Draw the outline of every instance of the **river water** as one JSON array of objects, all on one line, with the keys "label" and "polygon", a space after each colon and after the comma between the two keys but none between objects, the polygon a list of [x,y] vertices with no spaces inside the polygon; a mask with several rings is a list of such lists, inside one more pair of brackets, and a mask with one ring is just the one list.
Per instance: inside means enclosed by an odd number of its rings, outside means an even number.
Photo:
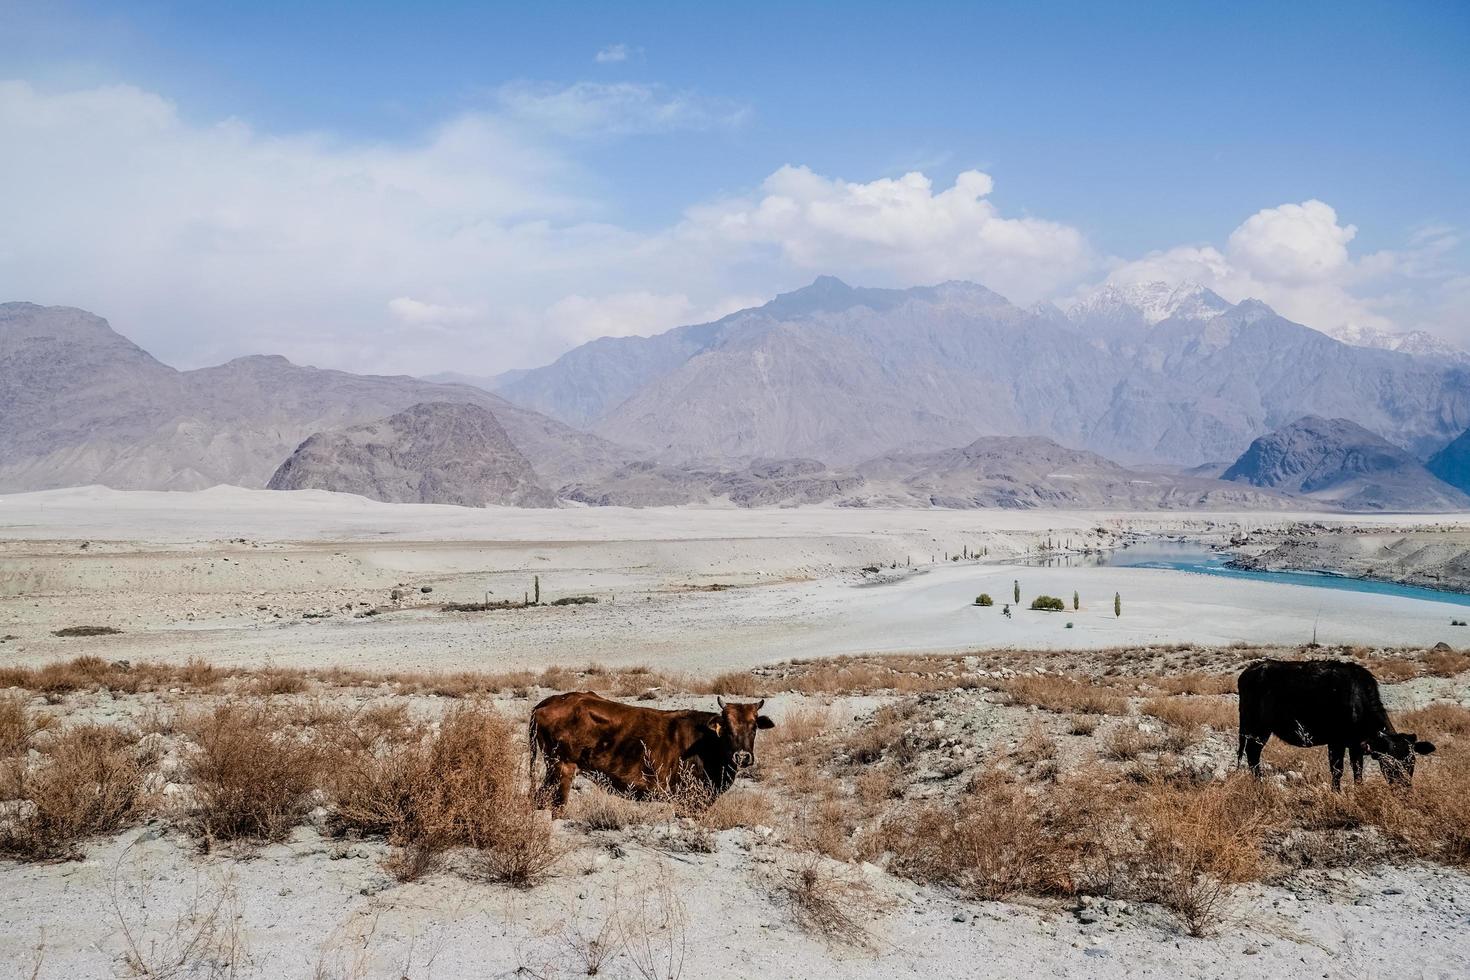
[{"label": "river water", "polygon": [[1461,606],[1470,606],[1470,594],[1466,594],[1316,572],[1243,570],[1226,566],[1228,555],[1212,551],[1196,543],[1155,541],[1091,555],[1071,555],[1037,560],[1026,563],[1046,567],[1125,567],[1163,569],[1281,584],[1404,597]]}]

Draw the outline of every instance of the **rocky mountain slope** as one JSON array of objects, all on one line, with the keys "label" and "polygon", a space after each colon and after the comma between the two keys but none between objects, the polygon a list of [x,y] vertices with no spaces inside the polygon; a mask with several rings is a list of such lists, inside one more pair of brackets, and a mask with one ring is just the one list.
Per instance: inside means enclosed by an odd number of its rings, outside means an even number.
[{"label": "rocky mountain slope", "polygon": [[262,488],[285,457],[312,433],[380,419],[423,401],[451,401],[475,404],[492,411],[516,448],[530,460],[547,487],[597,475],[629,459],[620,448],[475,387],[435,384],[404,376],[366,376],[299,366],[277,356],[247,357],[195,371],[178,371],[160,362],[111,329],[105,320],[78,309],[0,303],[0,490],[11,491],[99,483],[119,488],[196,489],[223,483]]},{"label": "rocky mountain slope", "polygon": [[654,337],[605,339],[581,346],[544,368],[528,371],[497,388],[509,399],[669,460],[696,458],[814,457],[842,466],[898,449],[935,450],[969,443],[978,436],[1036,434],[1124,461],[1191,465],[1238,456],[1254,438],[1306,414],[1350,418],[1414,453],[1428,455],[1470,424],[1470,368],[1462,362],[1352,346],[1282,318],[1260,302],[1228,303],[1203,287],[1118,287],[1097,292],[1065,313],[1047,305],[1024,311],[983,287],[965,282],[905,290],[855,289],[827,276],[810,286],[711,323],[679,328]]},{"label": "rocky mountain slope", "polygon": [[267,487],[276,490],[318,489],[351,493],[386,502],[435,503],[469,506],[555,506],[557,495],[539,483],[535,471],[488,408],[468,403],[420,403],[383,420],[312,435],[276,470]]},{"label": "rocky mountain slope", "polygon": [[1042,437],[985,437],[961,448],[929,453],[896,452],[861,464],[855,469],[864,479],[870,504],[907,501],[949,508],[1002,507],[1012,508],[1059,507],[1084,509],[1225,508],[1268,509],[1290,507],[1291,503],[1279,495],[1212,480],[1131,470],[1090,452],[1068,449]]},{"label": "rocky mountain slope", "polygon": [[1288,498],[1274,492],[1214,480],[1131,470],[1091,453],[1067,449],[1041,437],[985,437],[963,447],[925,453],[913,452],[892,453],[848,467],[831,467],[812,459],[758,460],[744,467],[638,462],[620,468],[599,481],[562,488],[564,498],[595,505],[646,506],[724,502],[742,506],[784,506],[829,502],[844,507],[997,508],[1241,509],[1277,509],[1295,506]]},{"label": "rocky mountain slope", "polygon": [[1438,478],[1464,492],[1470,493],[1470,429],[1467,429],[1435,454],[1426,462],[1426,468]]},{"label": "rocky mountain slope", "polygon": [[1305,417],[1255,440],[1244,454],[1224,473],[1221,478],[1330,501],[1352,509],[1405,510],[1452,510],[1470,508],[1470,497],[1436,477],[1407,453],[1350,420]]}]

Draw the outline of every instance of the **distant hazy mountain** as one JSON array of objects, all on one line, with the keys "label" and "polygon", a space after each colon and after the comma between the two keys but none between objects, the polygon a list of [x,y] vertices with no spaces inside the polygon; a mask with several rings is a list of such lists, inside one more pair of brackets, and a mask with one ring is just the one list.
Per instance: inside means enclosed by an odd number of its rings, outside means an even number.
[{"label": "distant hazy mountain", "polygon": [[591,483],[569,485],[561,490],[567,500],[598,506],[648,507],[697,503],[727,502],[743,507],[799,505],[839,500],[862,486],[862,478],[849,471],[833,471],[817,460],[758,460],[737,469],[684,464],[664,464],[648,461],[630,463]]},{"label": "distant hazy mountain", "polygon": [[439,402],[418,404],[383,420],[311,435],[274,473],[267,488],[279,490],[318,489],[351,493],[386,502],[437,503],[470,506],[555,506],[557,495],[540,484],[529,460],[518,450],[490,410],[475,404]]},{"label": "distant hazy mountain", "polygon": [[1042,437],[985,437],[961,448],[927,453],[896,452],[858,465],[870,503],[909,499],[945,508],[1003,507],[1012,508],[1061,507],[1085,509],[1222,508],[1280,508],[1293,506],[1280,496],[1213,480],[1134,471],[1090,452],[1068,449]]},{"label": "distant hazy mountain", "polygon": [[524,369],[512,369],[490,376],[474,375],[451,371],[445,371],[423,376],[422,380],[440,384],[462,384],[494,392],[505,385],[513,382],[528,372]]},{"label": "distant hazy mountain", "polygon": [[163,364],[115,332],[101,318],[77,309],[0,303],[0,490],[12,491],[98,483],[120,488],[195,489],[223,483],[262,488],[280,463],[311,433],[379,419],[424,401],[466,401],[492,410],[517,448],[530,459],[546,486],[587,478],[626,461],[627,454],[603,440],[469,386],[435,384],[408,377],[363,376],[299,366],[277,356],[243,357],[215,367],[182,372]]},{"label": "distant hazy mountain", "polygon": [[708,324],[677,328],[658,336],[595,340],[501,387],[504,397],[671,461],[688,459],[815,458],[842,466],[899,449],[922,451],[965,445],[982,435],[1040,435],[1124,461],[1194,465],[1238,456],[1255,437],[1307,414],[1351,418],[1414,453],[1428,455],[1470,423],[1470,368],[1461,362],[1351,346],[1280,317],[1259,301],[1232,305],[1203,287],[1149,285],[1097,289],[1064,313],[1049,304],[1024,311],[983,287],[963,282],[905,290],[856,289],[825,276],[810,286]]},{"label": "distant hazy mountain", "polygon": [[1464,492],[1470,493],[1470,429],[1467,429],[1428,460],[1426,468],[1438,478]]},{"label": "distant hazy mountain", "polygon": [[1352,327],[1331,332],[1334,338],[1351,345],[1389,350],[1420,356],[1440,358],[1462,362],[1470,361],[1470,353],[1422,330],[1399,332],[1363,327]]},{"label": "distant hazy mountain", "polygon": [[1413,510],[1448,510],[1470,508],[1470,498],[1431,473],[1424,465],[1370,431],[1346,419],[1305,417],[1255,440],[1247,450],[1224,474],[1222,478],[1329,501],[1354,509]]},{"label": "distant hazy mountain", "polygon": [[1130,470],[1094,454],[1067,449],[1040,437],[985,437],[964,447],[925,453],[893,453],[846,468],[832,468],[811,459],[763,460],[738,468],[644,462],[629,464],[594,483],[563,488],[564,498],[596,505],[651,506],[724,501],[741,506],[780,506],[828,502],[847,507],[989,508],[1222,508],[1277,509],[1298,506],[1279,494],[1231,483]]}]

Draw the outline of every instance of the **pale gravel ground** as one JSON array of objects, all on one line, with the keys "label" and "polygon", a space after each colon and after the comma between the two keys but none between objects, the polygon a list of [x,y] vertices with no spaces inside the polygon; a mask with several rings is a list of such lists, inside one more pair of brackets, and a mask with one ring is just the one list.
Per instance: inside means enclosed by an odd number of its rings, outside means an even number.
[{"label": "pale gravel ground", "polygon": [[[1395,645],[1461,641],[1448,623],[1466,610],[1442,603],[1143,569],[1009,567],[996,564],[1050,539],[1080,546],[1111,544],[1131,532],[1204,534],[1222,538],[1249,528],[1280,526],[1279,514],[1130,515],[1068,512],[661,509],[480,510],[424,505],[389,505],[314,490],[287,494],[224,488],[194,493],[121,492],[84,487],[0,499],[0,631],[19,637],[2,648],[7,658],[29,663],[84,650],[113,658],[181,660],[201,653],[220,663],[415,668],[513,668],[596,661],[711,672],[790,658],[872,651],[951,650],[981,647],[1104,647],[1145,643],[1301,643],[1310,641]],[[354,620],[350,612],[387,604],[390,590],[401,585],[408,605],[522,596],[540,574],[546,599],[587,592],[603,600],[596,606],[469,614],[410,609]],[[1013,620],[971,604],[981,590],[1005,602],[1018,576],[1025,595],[1082,593],[1084,608],[1059,615],[1019,610]],[[57,625],[112,624],[125,634],[82,641],[51,638]],[[883,585],[866,584],[859,567],[914,562],[913,574]],[[1447,526],[1451,519],[1439,516],[1352,518],[1355,525]],[[986,562],[946,563],[943,555],[967,547],[988,552]],[[688,590],[714,584],[743,586],[715,593]],[[1112,616],[1113,593],[1123,596],[1124,616]],[[334,611],[331,619],[303,620],[308,611]]]},{"label": "pale gravel ground", "polygon": [[[0,978],[29,978],[36,945],[47,947],[40,976],[82,978],[128,975],[117,953],[125,943],[108,893],[117,890],[125,918],[142,947],[162,950],[193,895],[233,894],[239,944],[250,958],[244,976],[282,978],[344,975],[355,960],[366,977],[509,978],[522,966],[550,979],[583,975],[567,945],[568,928],[596,936],[602,921],[631,906],[640,889],[663,876],[674,886],[689,917],[683,977],[860,978],[914,977],[1397,978],[1461,978],[1470,972],[1470,878],[1431,867],[1321,876],[1319,890],[1244,889],[1233,920],[1216,938],[1188,939],[1147,910],[1105,915],[1089,925],[1061,906],[963,901],[861,868],[838,872],[866,886],[851,914],[870,934],[870,951],[830,945],[796,928],[776,891],[790,860],[746,829],[721,832],[716,854],[672,854],[628,844],[619,858],[589,845],[568,862],[569,870],[527,894],[440,874],[417,884],[393,885],[376,863],[384,849],[370,844],[337,845],[304,828],[289,843],[264,848],[251,861],[196,857],[187,842],[136,830],[93,848],[83,862],[2,869],[0,927],[5,955]],[[637,977],[626,955],[604,966],[602,977]]]},{"label": "pale gravel ground", "polygon": [[[1046,569],[929,561],[962,546],[988,549],[992,560],[1023,554],[1046,536],[1098,544],[1126,531],[1222,534],[1294,520],[1345,521],[1341,516],[801,510],[751,511],[709,509],[512,511],[393,505],[316,492],[280,494],[224,488],[193,494],[127,493],[88,488],[0,498],[0,636],[0,663],[35,663],[83,652],[134,660],[203,657],[221,663],[496,669],[586,662],[643,663],[704,673],[795,657],[872,650],[936,650],[996,646],[1085,648],[1149,642],[1304,642],[1317,623],[1322,642],[1422,644],[1459,639],[1447,621],[1464,610],[1441,604],[1138,569]],[[82,863],[0,867],[0,977],[30,977],[34,947],[46,946],[40,977],[125,976],[112,885],[145,943],[166,935],[195,889],[232,881],[250,977],[346,975],[359,949],[366,977],[506,977],[522,965],[548,976],[570,976],[564,930],[569,921],[593,930],[612,906],[662,874],[674,881],[691,918],[685,976],[1466,977],[1470,968],[1470,876],[1425,866],[1323,875],[1316,889],[1251,888],[1220,938],[1193,941],[1146,911],[1085,924],[1063,907],[966,902],[860,868],[844,872],[867,884],[864,918],[875,950],[835,949],[800,931],[772,893],[790,857],[741,830],[722,833],[716,855],[672,855],[633,845],[619,858],[589,845],[552,883],[525,894],[445,876],[389,888],[372,843],[341,849],[307,829],[247,862],[198,856],[186,840],[130,832],[91,846]],[[539,573],[548,597],[591,591],[605,600],[596,606],[458,615],[418,609],[364,619],[301,620],[302,611],[383,602],[400,582],[412,603],[520,594]],[[980,590],[1004,600],[1018,575],[1025,594],[1082,592],[1084,609],[1056,616],[1022,612],[1012,621],[969,604]],[[913,560],[921,573],[882,585],[863,585],[858,566]],[[66,642],[49,635],[59,625],[118,624],[124,635]],[[1351,518],[1353,524],[1436,526],[1467,520],[1442,516]],[[713,582],[743,586],[716,593],[686,590]],[[1112,618],[1112,592],[1123,593],[1124,617]],[[624,959],[602,975],[634,976]]]}]

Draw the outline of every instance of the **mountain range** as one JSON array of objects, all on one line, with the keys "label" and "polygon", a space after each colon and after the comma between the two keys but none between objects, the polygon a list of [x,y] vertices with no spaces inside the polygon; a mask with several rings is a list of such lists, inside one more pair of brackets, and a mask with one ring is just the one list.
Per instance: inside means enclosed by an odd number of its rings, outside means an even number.
[{"label": "mountain range", "polygon": [[901,448],[932,451],[967,444],[982,435],[1038,435],[1126,462],[1187,465],[1234,459],[1258,436],[1307,415],[1350,418],[1417,456],[1429,456],[1470,425],[1470,366],[1461,360],[1349,345],[1286,319],[1254,299],[1233,305],[1202,286],[1104,287],[1065,312],[1050,305],[1023,310],[982,286],[960,282],[903,290],[853,288],[829,276],[812,285],[710,323],[680,327],[652,337],[605,338],[581,345],[549,365],[497,381],[496,390],[509,400],[665,460],[808,457],[845,465]]},{"label": "mountain range", "polygon": [[404,376],[364,376],[300,366],[278,356],[252,356],[197,370],[178,372],[115,332],[102,318],[75,308],[0,303],[0,491],[15,491],[99,483],[122,489],[199,489],[223,483],[262,488],[283,460],[312,433],[377,420],[422,402],[466,402],[489,409],[546,486],[554,486],[623,463],[629,455],[618,447],[473,386],[435,384]]},{"label": "mountain range", "polygon": [[1242,456],[1222,474],[1222,478],[1333,503],[1354,510],[1401,510],[1438,511],[1470,508],[1470,497],[1396,446],[1348,419],[1324,419],[1310,415],[1256,439]]},{"label": "mountain range", "polygon": [[[1470,374],[1459,360],[1350,346],[1281,318],[1256,301],[1233,304],[1198,286],[1104,287],[1063,310],[1045,303],[1025,311],[972,282],[899,290],[853,288],[828,276],[757,308],[651,337],[605,338],[576,348],[546,367],[487,378],[368,376],[304,367],[268,354],[185,372],[163,364],[85,310],[0,303],[0,491],[98,483],[121,488],[196,489],[220,483],[335,489],[391,500],[548,505],[558,501],[645,506],[707,501],[749,506],[830,502],[845,506],[1280,507],[1303,495],[1350,507],[1447,509],[1467,502],[1417,462],[1437,450],[1464,491],[1464,449],[1451,452],[1470,412]],[[1341,470],[1353,487],[1290,478],[1294,467]]]}]

